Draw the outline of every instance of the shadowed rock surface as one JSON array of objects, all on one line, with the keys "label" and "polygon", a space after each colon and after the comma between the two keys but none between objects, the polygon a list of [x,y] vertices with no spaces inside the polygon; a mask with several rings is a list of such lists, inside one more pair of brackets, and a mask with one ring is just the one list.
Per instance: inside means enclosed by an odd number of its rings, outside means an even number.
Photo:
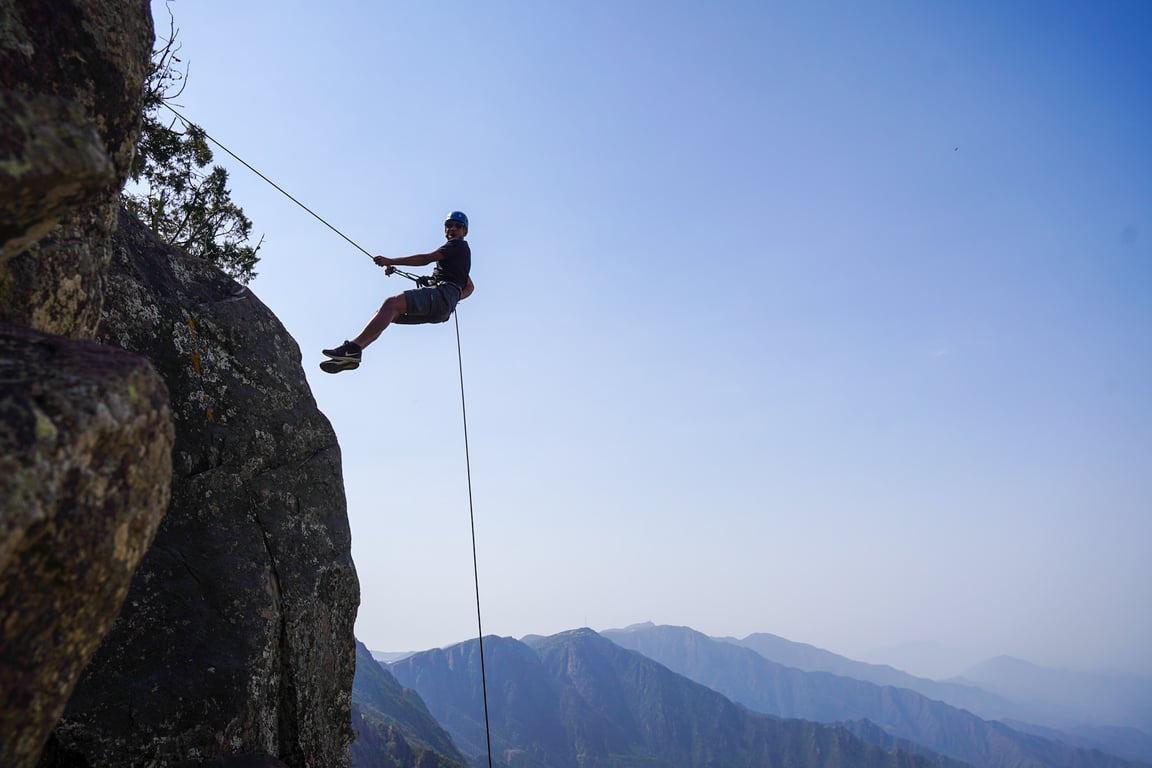
[{"label": "shadowed rock surface", "polygon": [[0,765],[10,768],[33,766],[82,669],[116,616],[139,558],[146,549],[167,506],[173,436],[167,391],[151,365],[141,357],[32,330],[90,339],[98,322],[119,185],[126,175],[137,134],[142,91],[153,35],[147,0],[0,0],[0,324],[0,617]]},{"label": "shadowed rock surface", "polygon": [[116,239],[101,339],[148,356],[168,382],[176,421],[172,502],[153,546],[140,565],[122,614],[82,679],[55,734],[52,754],[44,765],[79,765],[79,755],[94,765],[114,767],[199,759],[206,761],[233,753],[272,754],[292,767],[347,765],[352,681],[355,668],[353,624],[360,594],[351,558],[339,449],[331,426],[316,407],[302,370],[298,346],[260,300],[212,266],[164,245],[125,212]]},{"label": "shadowed rock surface", "polygon": [[0,187],[0,320],[77,338],[91,338],[99,321],[111,233],[115,226],[120,184],[127,176],[138,131],[143,91],[154,37],[149,0],[0,0]]},{"label": "shadowed rock surface", "polygon": [[[119,191],[133,154],[153,34],[149,0],[0,0],[0,324],[1,491],[5,492],[0,567],[1,673],[0,766],[114,766],[347,766],[354,651],[352,628],[358,600],[336,438],[310,396],[295,343],[261,303],[213,267],[161,246],[128,216],[115,242]],[[66,712],[40,756],[40,745],[67,700]],[[155,539],[133,579],[132,571],[155,531]]]},{"label": "shadowed rock surface", "polygon": [[4,148],[4,162],[0,162],[0,198],[5,209],[0,226],[0,258],[14,255],[49,233],[60,219],[78,206],[98,200],[114,178],[113,168],[98,134],[76,103],[53,96],[30,96],[10,91],[0,91],[0,146]]},{"label": "shadowed rock surface", "polygon": [[166,388],[152,366],[140,356],[96,344],[55,337],[24,328],[0,326],[0,553],[0,766],[33,766],[83,667],[112,623],[126,593],[133,570],[150,543],[167,506],[173,435]]}]

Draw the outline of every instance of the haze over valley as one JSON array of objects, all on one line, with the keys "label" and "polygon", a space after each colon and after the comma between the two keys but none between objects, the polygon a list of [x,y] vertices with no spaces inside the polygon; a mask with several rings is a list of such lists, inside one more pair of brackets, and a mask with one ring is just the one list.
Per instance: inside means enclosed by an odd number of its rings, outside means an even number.
[{"label": "haze over valley", "polygon": [[[512,765],[569,766],[578,754],[605,766],[630,765],[632,760],[653,760],[655,765],[695,765],[704,753],[726,765],[754,765],[769,754],[789,765],[816,764],[800,745],[814,743],[845,751],[845,766],[886,765],[884,755],[903,754],[907,764],[983,768],[1067,768],[1118,768],[1152,763],[1152,680],[1131,676],[1052,670],[1007,657],[993,658],[971,669],[968,677],[937,681],[918,677],[889,666],[861,662],[764,632],[741,638],[713,638],[686,627],[656,625],[649,622],[597,633],[587,629],[515,639],[490,636],[484,639],[494,752]],[[486,750],[478,643],[474,640],[417,653],[374,653],[382,667],[425,702],[463,756],[481,766]],[[747,709],[738,736],[714,714],[725,701]],[[667,737],[653,740],[643,734],[671,726]]]}]

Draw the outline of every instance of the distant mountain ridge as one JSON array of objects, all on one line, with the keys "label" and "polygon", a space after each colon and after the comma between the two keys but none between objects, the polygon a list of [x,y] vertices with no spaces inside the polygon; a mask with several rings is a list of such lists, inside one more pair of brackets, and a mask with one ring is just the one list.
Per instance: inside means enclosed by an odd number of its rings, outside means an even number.
[{"label": "distant mountain ridge", "polygon": [[972,711],[986,718],[997,719],[1008,717],[1025,718],[1020,706],[977,686],[960,682],[940,682],[915,676],[890,666],[860,662],[810,645],[794,642],[768,633],[756,633],[742,639],[723,637],[717,639],[751,649],[770,661],[805,671],[820,671],[881,685],[909,689],[931,698]]},{"label": "distant mountain ridge", "polygon": [[1131,727],[1152,734],[1152,681],[1134,676],[1050,669],[1008,656],[999,656],[977,665],[951,681],[966,685],[978,686],[1008,699],[1027,702],[1048,702],[1054,718],[1064,722],[1042,722],[1052,726],[1082,725]]},{"label": "distant mountain ridge", "polygon": [[[510,638],[484,637],[494,763],[513,768],[684,768],[714,766],[819,766],[823,768],[927,768],[934,765],[959,766],[956,761],[936,760],[870,744],[838,726],[780,719],[752,713],[718,694],[584,628],[545,638],[533,638],[532,646]],[[474,640],[449,648],[424,652],[390,665],[397,681],[417,691],[473,763],[482,762],[486,752],[479,666],[479,643]]]},{"label": "distant mountain ridge", "polygon": [[[1152,763],[1152,682],[1132,676],[1117,676],[1045,669],[1010,657],[999,657],[976,666],[965,676],[939,682],[911,675],[889,666],[859,662],[819,648],[762,632],[740,639],[726,637],[717,639],[750,648],[771,661],[807,671],[823,671],[860,680],[912,690],[930,698],[970,711],[985,719],[998,720],[1019,731],[1089,749],[1098,749],[1130,760]],[[648,623],[630,627],[625,630],[654,625]]]},{"label": "distant mountain ridge", "polygon": [[[1133,764],[1118,757],[1077,748],[1014,730],[1001,723],[985,721],[969,712],[929,698],[912,690],[871,683],[825,672],[808,672],[771,661],[751,649],[708,637],[689,628],[636,625],[626,630],[608,631],[601,634],[624,647],[635,650],[753,710],[781,717],[809,719],[824,722],[867,720],[881,725],[885,732],[983,768],[1019,768],[1023,766],[1116,768]],[[809,654],[809,661],[820,658],[819,654]]]},{"label": "distant mountain ridge", "polygon": [[[1129,760],[1152,764],[1152,682],[1134,677],[1048,670],[1004,656],[974,667],[971,676],[939,681],[914,676],[891,666],[861,662],[809,645],[766,633],[756,633],[744,638],[720,637],[714,639],[751,649],[771,661],[805,671],[820,671],[864,681],[916,691],[924,696],[971,712],[985,719],[1001,721],[1015,730],[1083,748],[1100,750]],[[603,635],[655,626],[651,621],[616,630],[606,630]],[[1011,662],[1033,670],[1028,672],[1010,668]],[[1044,680],[1039,686],[1031,683],[1036,678]]]},{"label": "distant mountain ridge", "polygon": [[352,721],[357,737],[350,747],[353,768],[464,768],[466,761],[448,734],[433,717],[418,694],[401,686],[387,669],[376,661],[366,647],[357,640],[356,647],[356,669],[353,688]]}]

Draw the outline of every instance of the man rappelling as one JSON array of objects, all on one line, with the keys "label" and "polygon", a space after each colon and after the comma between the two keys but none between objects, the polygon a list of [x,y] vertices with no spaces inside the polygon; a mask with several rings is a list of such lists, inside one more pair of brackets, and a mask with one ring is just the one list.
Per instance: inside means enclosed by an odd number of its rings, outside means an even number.
[{"label": "man rappelling", "polygon": [[417,324],[445,322],[450,318],[458,302],[472,294],[474,285],[470,277],[471,258],[470,247],[465,238],[468,232],[468,218],[463,212],[453,211],[445,218],[444,227],[446,242],[433,252],[398,258],[375,256],[373,261],[390,275],[397,271],[395,267],[418,267],[436,263],[432,276],[418,278],[416,288],[388,297],[357,337],[333,349],[325,349],[321,352],[330,358],[319,365],[328,374],[359,368],[362,350],[375,341],[390,324]]}]

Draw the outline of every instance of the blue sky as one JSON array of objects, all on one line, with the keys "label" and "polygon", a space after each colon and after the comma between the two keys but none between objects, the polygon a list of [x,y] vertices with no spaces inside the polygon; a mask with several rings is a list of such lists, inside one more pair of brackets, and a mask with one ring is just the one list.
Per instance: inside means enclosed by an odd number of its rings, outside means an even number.
[{"label": "blue sky", "polygon": [[[710,2],[272,3],[170,2],[189,75],[183,112],[374,255],[402,256],[435,248],[447,210],[469,213],[477,293],[459,307],[485,632],[515,636],[653,620],[722,635],[770,632],[856,657],[892,661],[877,649],[910,642],[949,647],[971,662],[1000,652],[1058,666],[1152,669],[1152,142],[1151,6],[1143,2]],[[237,200],[265,238],[254,289],[299,342],[315,397],[339,434],[363,599],[356,632],[374,650],[415,650],[464,640],[477,630],[454,324],[388,330],[355,373],[323,375],[318,350],[354,336],[387,295],[408,288],[221,152]],[[159,30],[168,27],[163,3],[153,3]]]}]

